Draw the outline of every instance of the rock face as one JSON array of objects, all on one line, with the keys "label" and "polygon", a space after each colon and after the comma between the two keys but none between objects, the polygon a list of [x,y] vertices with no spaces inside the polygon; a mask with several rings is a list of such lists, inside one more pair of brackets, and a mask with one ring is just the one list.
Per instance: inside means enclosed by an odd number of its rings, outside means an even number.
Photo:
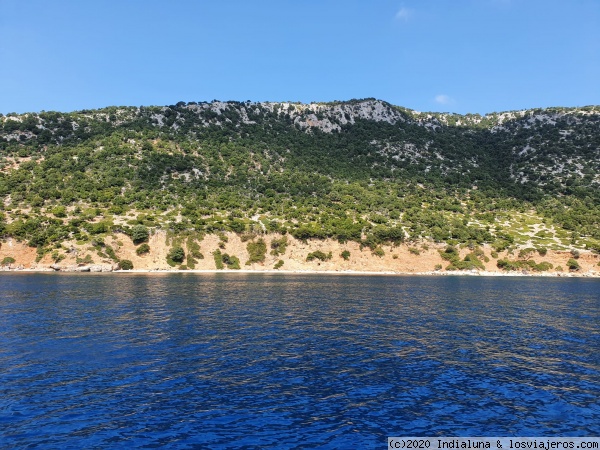
[{"label": "rock face", "polygon": [[112,272],[113,270],[113,266],[111,265],[102,264],[99,264],[95,265],[90,265],[89,267],[89,271],[92,272]]},{"label": "rock face", "polygon": [[82,273],[85,272],[94,272],[98,273],[103,272],[110,272],[115,271],[117,267],[113,265],[109,264],[103,264],[81,265],[71,265],[64,267],[57,264],[52,264],[47,267],[55,271],[74,272]]}]

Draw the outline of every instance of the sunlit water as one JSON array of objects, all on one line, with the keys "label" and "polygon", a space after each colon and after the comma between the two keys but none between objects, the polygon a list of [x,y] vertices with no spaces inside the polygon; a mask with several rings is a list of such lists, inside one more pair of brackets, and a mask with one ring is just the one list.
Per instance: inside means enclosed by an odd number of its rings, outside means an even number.
[{"label": "sunlit water", "polygon": [[256,274],[135,274],[0,274],[0,448],[84,448],[268,448],[385,448],[387,436],[600,436],[600,281],[586,279],[274,275]]}]

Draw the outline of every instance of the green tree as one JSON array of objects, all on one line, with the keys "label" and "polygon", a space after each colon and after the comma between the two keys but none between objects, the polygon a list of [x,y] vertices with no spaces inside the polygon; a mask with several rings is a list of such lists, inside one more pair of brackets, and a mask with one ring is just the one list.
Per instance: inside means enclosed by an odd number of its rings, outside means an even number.
[{"label": "green tree", "polygon": [[248,265],[254,263],[260,263],[264,262],[266,257],[267,247],[264,239],[260,238],[255,242],[249,242],[247,245],[247,250],[249,254],[249,259],[246,264]]},{"label": "green tree", "polygon": [[167,259],[176,263],[181,263],[184,261],[185,257],[185,253],[182,247],[178,246],[174,246],[176,247],[171,248],[167,255]]},{"label": "green tree", "polygon": [[136,248],[136,254],[139,256],[149,253],[150,249],[149,245],[146,243],[144,243],[142,244]]},{"label": "green tree", "polygon": [[133,267],[133,263],[129,260],[125,260],[127,259],[123,260],[120,260],[118,264],[119,268],[122,270],[132,270],[134,266]]},{"label": "green tree", "polygon": [[143,225],[135,225],[131,230],[131,237],[133,241],[136,245],[140,244],[148,240],[149,236],[149,232],[147,228]]}]

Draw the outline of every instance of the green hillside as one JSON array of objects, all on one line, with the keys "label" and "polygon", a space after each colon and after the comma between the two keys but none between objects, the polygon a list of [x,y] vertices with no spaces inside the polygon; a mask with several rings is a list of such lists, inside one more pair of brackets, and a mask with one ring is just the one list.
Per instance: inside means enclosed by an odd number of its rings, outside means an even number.
[{"label": "green hillside", "polygon": [[171,230],[174,235],[189,233],[243,232],[287,232],[300,239],[326,238],[359,241],[372,248],[381,243],[423,239],[437,242],[491,244],[499,250],[520,246],[600,249],[600,107],[560,108],[462,116],[453,114],[420,113],[372,99],[320,104],[227,102],[185,103],[163,107],[115,107],[69,113],[47,112],[0,116],[0,235],[28,241],[41,254],[69,239],[84,242],[111,231],[131,232],[135,225]]}]

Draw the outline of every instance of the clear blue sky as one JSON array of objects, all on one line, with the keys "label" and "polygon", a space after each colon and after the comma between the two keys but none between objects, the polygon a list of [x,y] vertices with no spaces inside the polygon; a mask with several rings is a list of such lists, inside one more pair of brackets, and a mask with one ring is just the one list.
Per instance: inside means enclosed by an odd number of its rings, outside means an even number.
[{"label": "clear blue sky", "polygon": [[115,105],[167,105],[182,101],[236,100],[317,102],[372,97],[417,110],[483,113],[536,107],[600,105],[600,0],[176,0],[0,0],[0,112],[69,111]]}]

